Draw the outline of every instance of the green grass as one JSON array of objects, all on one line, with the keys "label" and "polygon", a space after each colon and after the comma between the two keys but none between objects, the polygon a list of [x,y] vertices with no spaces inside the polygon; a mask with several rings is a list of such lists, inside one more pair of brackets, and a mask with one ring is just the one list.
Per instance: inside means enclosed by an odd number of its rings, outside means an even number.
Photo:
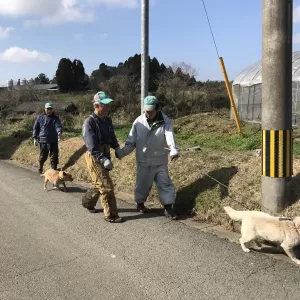
[{"label": "green grass", "polygon": [[126,139],[129,133],[131,128],[131,124],[128,124],[124,125],[118,125],[114,126],[115,130],[115,133],[117,138],[120,142],[124,142]]},{"label": "green grass", "polygon": [[179,145],[185,147],[192,147],[198,145],[203,148],[221,150],[227,151],[242,150],[253,150],[260,147],[260,134],[251,134],[253,135],[246,134],[242,136],[238,134],[234,134],[230,135],[229,134],[211,133],[205,133],[201,134],[190,132],[180,133],[176,135]]},{"label": "green grass", "polygon": [[[225,118],[216,116],[208,116],[199,118],[194,116],[192,116],[173,121],[175,122],[174,129],[177,142],[182,149],[199,145],[202,149],[207,149],[227,151],[238,151],[253,150],[261,147],[261,141],[259,125],[242,122],[243,135],[238,134],[234,125],[231,121]],[[62,139],[81,137],[82,133],[82,125],[86,116],[82,114],[75,116],[69,116],[63,117],[62,121],[64,125],[64,131]],[[0,137],[9,137],[13,131],[20,131],[31,132],[34,120],[32,118],[28,118],[22,121],[10,124],[0,128]],[[131,128],[131,124],[119,125],[114,125],[117,138],[121,142],[125,141]],[[294,141],[293,147],[294,157],[300,157],[300,142],[298,139]],[[232,127],[228,132],[222,132],[222,129],[229,125],[230,123]],[[294,137],[300,136],[299,129],[294,129]],[[203,126],[208,126],[209,130],[203,129]]]},{"label": "green grass", "polygon": [[300,155],[300,142],[296,141],[294,141],[293,146],[293,148],[294,156],[298,158]]}]

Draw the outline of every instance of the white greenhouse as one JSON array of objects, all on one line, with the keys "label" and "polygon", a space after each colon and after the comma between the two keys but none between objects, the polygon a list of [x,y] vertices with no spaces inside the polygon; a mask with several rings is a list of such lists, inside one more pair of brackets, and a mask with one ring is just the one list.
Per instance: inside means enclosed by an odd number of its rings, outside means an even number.
[{"label": "white greenhouse", "polygon": [[[261,122],[262,89],[262,61],[259,61],[254,64],[248,67],[239,74],[233,82],[232,87],[233,98],[241,120],[248,121]],[[292,65],[292,97],[293,105],[292,109],[293,113],[293,120],[297,120],[300,115],[300,103],[297,107],[298,98],[300,102],[300,90],[299,92],[300,84],[300,51],[296,51],[298,52],[293,52]]]}]

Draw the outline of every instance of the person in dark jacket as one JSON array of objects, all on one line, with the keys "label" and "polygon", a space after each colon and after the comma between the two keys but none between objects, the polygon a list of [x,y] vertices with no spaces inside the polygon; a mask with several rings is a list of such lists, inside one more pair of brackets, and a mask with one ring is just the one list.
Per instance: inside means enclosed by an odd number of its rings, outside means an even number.
[{"label": "person in dark jacket", "polygon": [[58,116],[54,112],[53,104],[50,102],[45,104],[45,112],[37,117],[34,124],[33,129],[33,133],[34,145],[37,146],[39,145],[40,150],[39,161],[39,173],[43,173],[43,167],[45,162],[48,158],[50,152],[50,161],[52,169],[57,170],[57,166],[59,162],[58,153],[59,155],[58,143],[60,136],[62,133],[62,127],[61,122]]},{"label": "person in dark jacket", "polygon": [[99,212],[95,208],[97,202],[100,196],[105,220],[112,223],[119,223],[124,220],[118,216],[117,203],[114,191],[113,183],[108,172],[113,169],[113,165],[111,159],[110,149],[113,148],[117,156],[120,149],[113,127],[112,121],[108,114],[109,105],[113,100],[107,97],[106,93],[101,91],[94,95],[93,103],[94,107],[94,111],[84,122],[82,130],[83,139],[87,149],[85,156],[87,166],[92,182],[92,188],[82,197],[82,204],[90,213]]}]

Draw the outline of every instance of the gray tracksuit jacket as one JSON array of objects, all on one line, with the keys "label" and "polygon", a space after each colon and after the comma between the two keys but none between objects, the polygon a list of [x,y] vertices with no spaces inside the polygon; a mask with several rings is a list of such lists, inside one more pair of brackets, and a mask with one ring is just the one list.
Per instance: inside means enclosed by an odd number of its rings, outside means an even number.
[{"label": "gray tracksuit jacket", "polygon": [[158,119],[150,126],[144,113],[135,120],[125,143],[125,146],[122,150],[125,156],[127,155],[136,149],[136,160],[138,164],[142,164],[146,166],[168,165],[168,156],[178,155],[178,147],[176,143],[172,125],[172,120],[164,114],[158,111]]}]

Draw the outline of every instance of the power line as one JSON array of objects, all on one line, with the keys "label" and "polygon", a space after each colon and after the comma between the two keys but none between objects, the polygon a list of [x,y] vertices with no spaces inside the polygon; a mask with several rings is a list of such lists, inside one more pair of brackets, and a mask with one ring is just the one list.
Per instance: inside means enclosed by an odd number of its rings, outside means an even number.
[{"label": "power line", "polygon": [[214,36],[210,22],[206,8],[204,0],[202,0],[203,5],[206,15],[207,19],[210,29],[213,40],[217,54],[218,58],[220,57],[219,54],[216,42]]}]

